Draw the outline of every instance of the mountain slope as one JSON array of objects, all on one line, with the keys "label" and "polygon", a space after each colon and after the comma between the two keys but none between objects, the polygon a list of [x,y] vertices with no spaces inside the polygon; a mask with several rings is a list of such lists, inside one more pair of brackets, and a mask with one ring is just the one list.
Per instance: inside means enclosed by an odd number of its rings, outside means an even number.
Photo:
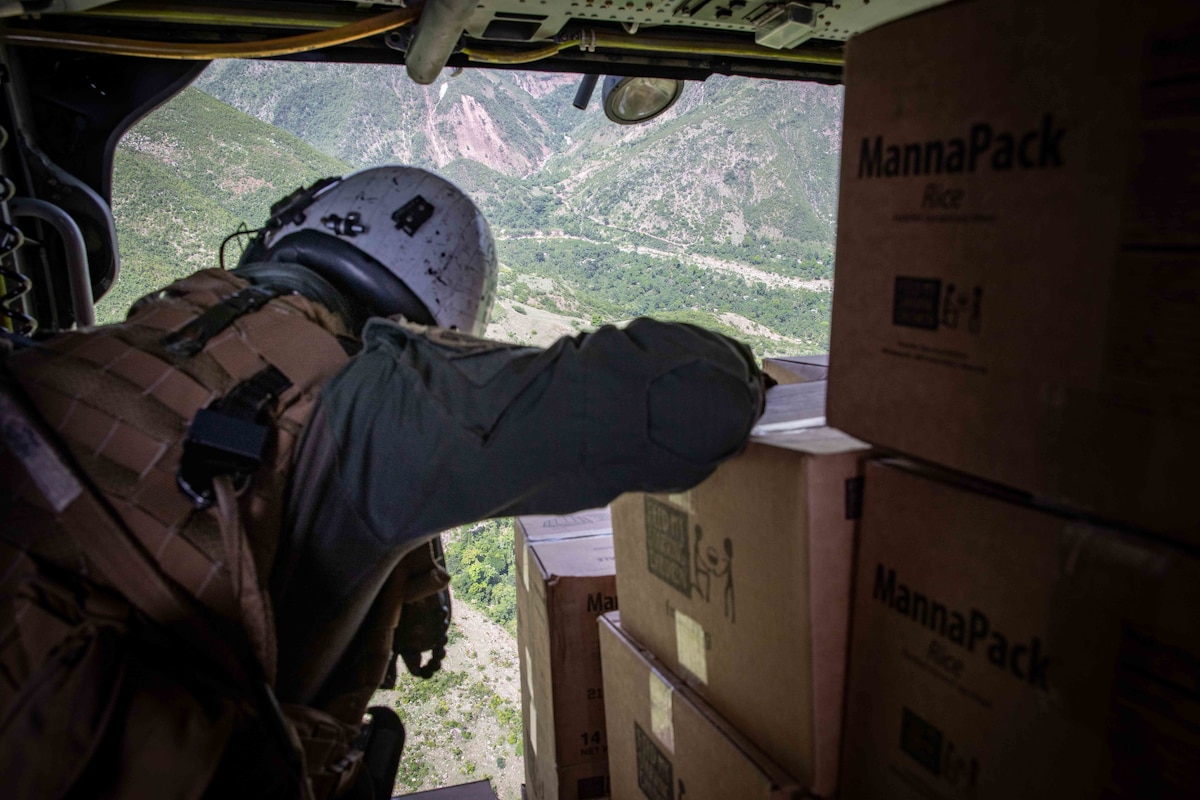
[{"label": "mountain slope", "polygon": [[[137,126],[120,146],[115,204],[128,276],[102,307],[118,306],[190,269],[213,264],[219,241],[241,221],[260,225],[271,203],[303,183],[372,163],[406,160],[436,169],[462,186],[481,204],[496,233],[503,270],[494,334],[543,345],[562,333],[643,314],[672,315],[740,334],[762,355],[827,348],[841,91],[815,85],[716,78],[690,87],[676,107],[648,126],[614,126],[604,118],[597,98],[585,113],[571,107],[576,77],[477,70],[421,88],[395,67],[238,61],[215,63],[198,83]],[[210,95],[209,91],[256,115],[246,115]],[[264,123],[264,119],[290,126],[299,137]],[[343,156],[321,154],[318,145]],[[122,173],[132,182],[122,190]],[[159,208],[169,213],[153,222]]]},{"label": "mountain slope", "polygon": [[[345,173],[349,167],[284,131],[267,125],[191,87],[143,120],[126,135],[117,149],[114,166],[113,207],[122,259],[122,272],[116,286],[98,305],[98,318],[103,322],[119,319],[135,299],[195,270],[217,265],[220,242],[243,222],[253,228],[265,222],[271,204],[294,189],[326,175]],[[234,246],[231,257],[235,259],[239,250]]]},{"label": "mountain slope", "polygon": [[[545,104],[529,88],[499,73],[472,71],[457,79],[442,77],[432,86],[420,86],[408,79],[402,67],[377,65],[301,64],[283,62],[219,61],[208,67],[195,86],[255,117],[290,132],[357,168],[395,162],[437,169],[459,158],[470,159],[517,178],[537,170],[560,145],[560,134],[553,115],[542,115]],[[549,83],[567,85],[574,79],[553,78]]]},{"label": "mountain slope", "polygon": [[714,77],[703,84],[690,86],[684,101],[655,124],[617,128],[599,116],[574,134],[581,139],[547,166],[571,212],[580,210],[606,223],[672,239],[691,249],[705,251],[722,244],[741,246],[748,235],[786,247],[788,243],[811,242],[832,249],[842,94],[835,87]]},{"label": "mountain slope", "polygon": [[[198,87],[357,166],[399,161],[441,170],[463,161],[488,167],[488,174],[463,170],[455,177],[468,192],[480,192],[483,210],[496,220],[524,219],[526,227],[566,227],[586,218],[599,225],[677,240],[680,246],[714,254],[768,242],[777,250],[826,254],[832,252],[842,97],[840,87],[719,77],[689,85],[681,101],[658,120],[639,126],[615,126],[602,116],[599,91],[586,113],[570,106],[578,76],[469,69],[456,78],[445,74],[427,88],[410,82],[400,67],[218,61],[198,80]],[[492,173],[519,180],[522,186],[540,189],[546,203],[531,205],[525,195],[514,205]],[[528,212],[552,215],[531,226]]]}]

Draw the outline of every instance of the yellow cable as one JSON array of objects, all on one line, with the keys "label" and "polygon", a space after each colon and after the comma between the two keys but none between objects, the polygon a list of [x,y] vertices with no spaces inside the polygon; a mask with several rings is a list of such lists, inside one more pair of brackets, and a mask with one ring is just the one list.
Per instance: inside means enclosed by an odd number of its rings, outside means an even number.
[{"label": "yellow cable", "polygon": [[59,32],[18,29],[0,29],[0,40],[12,44],[54,48],[106,54],[180,60],[208,60],[226,58],[263,58],[305,52],[352,42],[408,25],[419,18],[420,6],[393,11],[334,29],[263,41],[218,44],[202,43],[159,42]]},{"label": "yellow cable", "polygon": [[461,52],[473,61],[484,63],[508,65],[530,63],[551,57],[566,49],[580,45],[579,40],[571,40],[566,42],[554,44],[537,50],[527,51],[496,51],[478,50],[474,48],[464,48]]},{"label": "yellow cable", "polygon": [[[642,36],[622,36],[596,32],[594,46],[609,49],[663,53],[675,53],[693,56],[723,56],[756,58],[774,61],[840,66],[844,64],[844,55],[842,51],[793,50],[781,51],[753,45],[713,45],[693,40],[682,41]],[[575,39],[533,51],[492,51],[464,48],[462,52],[473,61],[494,64],[517,64],[530,63],[551,57],[568,48],[580,45],[580,40]]]},{"label": "yellow cable", "polygon": [[[13,44],[119,55],[185,60],[209,60],[223,58],[261,58],[299,53],[352,42],[411,24],[420,16],[420,7],[398,10],[332,29],[265,41],[224,44],[160,42],[28,29],[0,29],[0,40]],[[785,51],[740,44],[713,45],[693,40],[680,41],[644,36],[623,36],[597,32],[593,34],[595,46],[608,49],[701,56],[747,57],[775,61],[841,66],[844,62],[843,51],[789,50]],[[464,48],[462,52],[474,62],[506,65],[532,63],[552,57],[566,49],[580,45],[580,40],[570,40],[529,51],[497,51]]]},{"label": "yellow cable", "polygon": [[321,30],[334,28],[357,21],[356,15],[331,11],[317,12],[291,8],[285,9],[275,8],[261,9],[238,7],[215,7],[207,5],[188,7],[166,4],[161,0],[123,0],[89,9],[85,14],[85,19],[150,21],[154,23],[230,26],[252,26],[278,28],[297,28],[303,30]]},{"label": "yellow cable", "polygon": [[[0,329],[12,333],[14,329],[8,315],[0,312]],[[6,295],[8,291],[6,282],[2,275],[0,275],[0,298]]]}]

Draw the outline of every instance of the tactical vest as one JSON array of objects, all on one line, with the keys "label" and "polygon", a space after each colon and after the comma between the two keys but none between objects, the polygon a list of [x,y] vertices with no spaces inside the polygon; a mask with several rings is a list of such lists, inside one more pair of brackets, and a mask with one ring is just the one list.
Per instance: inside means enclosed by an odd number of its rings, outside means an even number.
[{"label": "tactical vest", "polygon": [[[271,606],[266,587],[278,544],[289,468],[297,441],[316,403],[318,388],[349,360],[339,338],[346,330],[326,309],[299,296],[254,286],[222,270],[205,270],[137,303],[124,323],[81,333],[67,333],[8,358],[8,370],[37,414],[55,434],[95,492],[167,579],[200,604],[216,623],[217,637],[243,638],[267,686],[273,686],[277,668]],[[31,702],[28,682],[41,660],[59,653],[83,631],[105,630],[111,619],[121,632],[137,614],[122,606],[117,584],[57,514],[53,494],[18,472],[9,455],[0,505],[9,507],[0,549],[0,672],[0,710]],[[317,798],[334,795],[352,783],[360,763],[352,746],[359,727],[313,708],[283,707],[283,736],[300,746],[309,788]],[[403,588],[394,588],[377,627],[395,626]],[[40,626],[19,625],[33,607]],[[8,745],[15,731],[5,729],[0,737]],[[191,772],[203,785],[204,767]],[[92,639],[85,652],[100,652]]]}]

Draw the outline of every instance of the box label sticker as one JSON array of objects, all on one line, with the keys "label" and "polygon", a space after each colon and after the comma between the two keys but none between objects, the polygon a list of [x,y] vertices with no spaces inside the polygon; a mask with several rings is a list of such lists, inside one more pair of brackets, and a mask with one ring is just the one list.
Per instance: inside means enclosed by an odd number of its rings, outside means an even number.
[{"label": "box label sticker", "polygon": [[530,589],[529,571],[530,569],[530,546],[528,542],[526,542],[524,547],[523,556],[523,562],[522,569],[524,585],[526,593],[529,593]]},{"label": "box label sticker", "polygon": [[897,276],[895,280],[893,304],[893,325],[930,330],[937,330],[938,326],[941,285],[941,280]]},{"label": "box label sticker", "polygon": [[634,722],[638,785],[648,800],[674,800],[674,789],[673,767],[669,760],[655,744],[652,738],[644,732],[640,725]]},{"label": "box label sticker", "polygon": [[647,556],[647,565],[650,572],[690,598],[692,585],[691,550],[688,533],[688,514],[647,495],[645,499],[645,521]]},{"label": "box label sticker", "polygon": [[527,667],[525,671],[525,681],[528,698],[529,720],[529,738],[533,754],[537,755],[537,714],[532,683],[533,662],[529,646],[525,645],[524,650],[525,660]]},{"label": "box label sticker", "polygon": [[666,680],[652,669],[648,674],[651,720],[652,732],[659,741],[670,753],[674,754],[675,750],[673,723],[673,690]]},{"label": "box label sticker", "polygon": [[902,750],[934,775],[940,775],[941,770],[942,732],[906,707],[902,710],[901,733],[901,746]]},{"label": "box label sticker", "polygon": [[528,643],[524,647],[524,651],[525,661],[528,668],[525,672],[525,680],[527,690],[532,699],[533,693],[532,678],[533,666],[533,662]]},{"label": "box label sticker", "polygon": [[676,608],[675,613],[677,656],[680,664],[703,683],[707,684],[706,643],[706,635],[704,629],[698,622]]},{"label": "box label sticker", "polygon": [[537,741],[538,741],[537,722],[537,710],[531,694],[529,707],[530,733],[530,743],[532,752],[536,756],[538,752]]},{"label": "box label sticker", "polygon": [[692,494],[690,490],[685,492],[668,494],[667,499],[672,503],[689,512],[693,512],[692,503]]}]

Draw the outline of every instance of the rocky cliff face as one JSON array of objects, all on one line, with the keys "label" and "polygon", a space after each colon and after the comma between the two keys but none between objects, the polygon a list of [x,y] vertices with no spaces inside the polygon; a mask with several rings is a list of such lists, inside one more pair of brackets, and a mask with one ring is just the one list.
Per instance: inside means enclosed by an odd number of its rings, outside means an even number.
[{"label": "rocky cliff face", "polygon": [[455,78],[448,72],[428,87],[411,83],[401,67],[230,61],[213,64],[197,86],[239,109],[290,132],[354,166],[402,162],[450,172],[469,190],[489,197],[487,211],[508,218],[501,206],[511,193],[548,197],[550,219],[530,222],[562,225],[581,215],[600,224],[637,231],[688,246],[707,243],[738,246],[761,240],[831,248],[833,240],[842,96],[840,87],[718,77],[690,85],[681,101],[660,119],[642,126],[614,126],[603,117],[598,95],[585,113],[570,106],[579,76],[469,69]]},{"label": "rocky cliff face", "polygon": [[555,122],[542,116],[536,102],[575,82],[573,77],[527,73],[504,74],[469,72],[457,78],[443,77],[431,86],[419,86],[408,79],[402,68],[389,66],[226,61],[215,63],[198,81],[196,86],[246,113],[291,132],[327,152],[357,166],[401,162],[439,168],[459,158],[475,161],[505,175],[524,177],[539,170],[558,148]]}]

